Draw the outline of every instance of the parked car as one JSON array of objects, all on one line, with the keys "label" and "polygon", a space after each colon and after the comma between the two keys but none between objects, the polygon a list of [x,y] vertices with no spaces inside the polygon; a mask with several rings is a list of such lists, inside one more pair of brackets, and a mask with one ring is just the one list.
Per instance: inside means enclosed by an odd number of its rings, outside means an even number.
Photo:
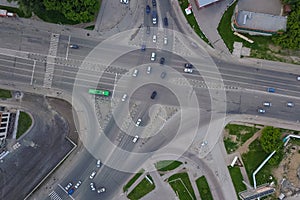
[{"label": "parked car", "polygon": [[160,63],[162,66],[165,62],[165,58],[163,57],[161,58],[160,59]]},{"label": "parked car", "polygon": [[93,171],[90,176],[89,178],[92,179],[94,178],[97,172],[95,171]]},{"label": "parked car", "polygon": [[75,191],[73,187],[72,190],[71,188],[68,192],[69,195],[72,195],[74,192]]},{"label": "parked car", "polygon": [[184,71],[186,73],[193,73],[193,69],[189,68],[185,68]]},{"label": "parked car", "polygon": [[135,143],[136,143],[139,137],[137,134],[133,139],[132,142]]},{"label": "parked car", "polygon": [[151,10],[149,5],[146,5],[146,12],[148,15],[151,11]]},{"label": "parked car", "polygon": [[141,122],[141,118],[139,118],[136,123],[136,126],[139,126]]},{"label": "parked car", "polygon": [[267,88],[267,91],[271,93],[275,93],[275,89],[273,88]]},{"label": "parked car", "polygon": [[132,74],[133,77],[136,77],[138,74],[138,69],[135,69]]},{"label": "parked car", "polygon": [[66,191],[68,191],[72,186],[73,185],[72,182],[69,182],[65,188]]},{"label": "parked car", "polygon": [[76,184],[75,187],[75,189],[78,189],[82,182],[82,181],[79,180]]},{"label": "parked car", "polygon": [[102,193],[106,191],[107,190],[103,187],[99,188],[98,187],[97,193]]},{"label": "parked car", "polygon": [[164,37],[164,44],[167,45],[168,41],[167,37]]},{"label": "parked car", "polygon": [[101,161],[99,160],[97,160],[96,165],[97,168],[100,168],[101,166]]},{"label": "parked car", "polygon": [[157,39],[156,35],[153,35],[153,42],[156,43],[156,39]]},{"label": "parked car", "polygon": [[152,6],[155,7],[156,7],[156,0],[152,0]]},{"label": "parked car", "polygon": [[94,191],[96,190],[95,185],[95,183],[91,182],[90,185],[91,190]]},{"label": "parked car", "polygon": [[288,102],[287,105],[287,107],[294,107],[294,103],[292,102]]},{"label": "parked car", "polygon": [[145,51],[146,49],[146,45],[144,43],[141,47],[141,51]]},{"label": "parked car", "polygon": [[297,79],[297,81],[300,81],[300,76],[298,76]]},{"label": "parked car", "polygon": [[78,49],[80,47],[76,44],[70,44],[69,47],[73,49]]},{"label": "parked car", "polygon": [[156,59],[156,54],[157,53],[153,52],[151,54],[151,61],[155,61]]},{"label": "parked car", "polygon": [[193,65],[189,63],[185,63],[184,66],[186,68],[193,68]]}]

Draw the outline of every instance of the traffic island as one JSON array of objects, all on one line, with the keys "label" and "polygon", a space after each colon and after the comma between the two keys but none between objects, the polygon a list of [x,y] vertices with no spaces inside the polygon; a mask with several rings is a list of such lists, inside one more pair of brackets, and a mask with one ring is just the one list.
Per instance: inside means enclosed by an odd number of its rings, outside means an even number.
[{"label": "traffic island", "polygon": [[136,200],[140,199],[155,189],[155,185],[151,176],[150,175],[146,175],[144,179],[129,193],[127,197],[132,200]]},{"label": "traffic island", "polygon": [[200,194],[201,199],[206,200],[213,200],[213,197],[210,190],[209,186],[205,177],[206,176],[203,176],[199,178],[196,181],[197,187]]},{"label": "traffic island", "polygon": [[184,173],[180,173],[172,175],[172,176],[167,179],[168,183],[169,183],[176,194],[179,198],[181,200],[195,200],[196,198],[194,191],[187,173],[185,171]]}]

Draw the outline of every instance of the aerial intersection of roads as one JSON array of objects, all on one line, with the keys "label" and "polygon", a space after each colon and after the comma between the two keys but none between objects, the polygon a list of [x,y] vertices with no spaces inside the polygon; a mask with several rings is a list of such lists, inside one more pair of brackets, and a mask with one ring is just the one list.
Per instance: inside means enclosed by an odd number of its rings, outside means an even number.
[{"label": "aerial intersection of roads", "polygon": [[[217,189],[216,194],[221,199],[236,199],[235,192],[231,181],[227,184],[216,178],[213,169],[218,165],[218,170],[222,173],[228,173],[221,154],[212,153],[214,163],[208,164],[202,160],[217,146],[227,117],[235,115],[260,116],[299,123],[300,99],[299,71],[293,66],[277,63],[276,66],[241,62],[227,55],[221,56],[194,36],[184,32],[185,25],[180,22],[169,1],[161,1],[154,7],[147,8],[145,2],[140,4],[147,9],[140,10],[144,17],[142,27],[137,24],[129,29],[108,37],[97,36],[89,37],[76,32],[77,28],[70,31],[43,26],[1,21],[0,38],[1,38],[0,51],[0,83],[3,87],[62,98],[72,103],[75,123],[83,148],[73,157],[59,182],[43,199],[119,199],[122,187],[131,175],[137,171],[154,157],[170,155],[174,158],[185,156],[197,163],[210,172],[209,176]],[[157,13],[157,22],[153,23],[153,16],[148,14],[148,9],[155,9]]]}]

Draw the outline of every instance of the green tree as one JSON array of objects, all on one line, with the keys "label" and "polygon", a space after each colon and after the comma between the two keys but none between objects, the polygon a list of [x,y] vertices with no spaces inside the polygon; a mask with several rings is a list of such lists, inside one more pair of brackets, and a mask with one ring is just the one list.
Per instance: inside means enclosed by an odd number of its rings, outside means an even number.
[{"label": "green tree", "polygon": [[53,10],[57,11],[61,13],[68,19],[73,21],[84,22],[92,21],[94,19],[95,13],[98,10],[99,6],[99,1],[97,0],[60,0],[62,1],[54,0],[43,0],[44,5],[47,10]]},{"label": "green tree", "polygon": [[8,0],[8,2],[10,2],[14,1],[18,3],[19,7],[19,8],[24,14],[28,16],[28,15],[31,16],[32,12],[36,9],[38,9],[43,6],[43,4],[41,0]]},{"label": "green tree", "polygon": [[263,149],[266,153],[270,153],[274,151],[275,150],[281,149],[283,145],[283,142],[280,137],[281,137],[281,133],[279,129],[277,128],[272,127],[268,126],[269,127],[265,127],[262,131],[262,134],[260,138],[260,143]]},{"label": "green tree", "polygon": [[287,28],[286,32],[280,35],[278,35],[274,37],[273,38],[274,43],[281,46],[281,47],[291,49],[299,49],[300,45],[300,22],[299,24],[300,16],[300,2],[298,1],[287,1],[285,2],[290,2],[292,5],[292,11],[288,17],[287,22]]}]

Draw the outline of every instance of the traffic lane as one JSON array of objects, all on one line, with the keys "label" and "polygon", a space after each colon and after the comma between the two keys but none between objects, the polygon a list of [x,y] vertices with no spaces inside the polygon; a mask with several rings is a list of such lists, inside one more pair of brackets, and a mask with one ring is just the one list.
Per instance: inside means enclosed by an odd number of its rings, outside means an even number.
[{"label": "traffic lane", "polygon": [[[2,194],[3,199],[23,199],[42,179],[73,147],[71,143],[65,139],[66,133],[68,132],[68,128],[63,119],[54,112],[50,112],[48,106],[44,98],[38,95],[32,95],[25,93],[23,97],[22,102],[20,105],[25,111],[30,111],[34,119],[34,123],[32,128],[19,142],[21,145],[16,151],[12,152],[6,157],[4,162],[0,164],[2,169],[5,173],[1,173],[1,180],[5,182],[1,182]],[[13,106],[13,101],[10,105]],[[25,177],[32,177],[29,179]]]},{"label": "traffic lane", "polygon": [[[227,114],[242,114],[263,115],[261,116],[276,118],[285,120],[294,121],[300,120],[299,114],[300,108],[300,98],[295,99],[295,98],[292,99],[287,97],[270,94],[266,93],[262,93],[245,91],[227,91]],[[268,101],[272,103],[272,107],[264,107],[262,103]],[[265,109],[267,111],[263,114],[257,113],[259,108]],[[287,107],[287,102],[292,102],[296,105],[293,107]]]}]

